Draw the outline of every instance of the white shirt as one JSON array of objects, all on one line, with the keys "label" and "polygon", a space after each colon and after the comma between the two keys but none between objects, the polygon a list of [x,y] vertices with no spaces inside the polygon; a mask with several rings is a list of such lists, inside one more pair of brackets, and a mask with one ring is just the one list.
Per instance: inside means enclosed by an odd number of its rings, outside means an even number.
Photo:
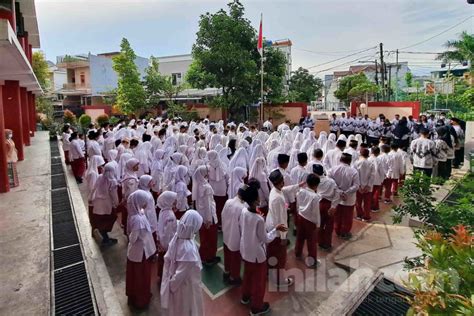
[{"label": "white shirt", "polygon": [[359,177],[357,170],[353,168],[348,165],[341,163],[341,164],[329,170],[328,175],[329,177],[333,178],[337,185],[339,190],[346,194],[347,197],[345,201],[340,200],[342,201],[338,204],[349,206],[353,206],[356,201],[356,193],[359,188],[360,184]]},{"label": "white shirt", "polygon": [[304,188],[299,191],[297,195],[298,212],[300,216],[313,223],[318,227],[320,226],[320,212],[319,205],[321,198],[321,196],[312,190],[308,188]]},{"label": "white shirt", "polygon": [[227,200],[223,208],[222,213],[222,223],[223,241],[224,243],[230,251],[240,251],[240,219],[242,211],[247,205],[237,196],[233,198],[228,200]]},{"label": "white shirt", "polygon": [[70,144],[70,153],[69,153],[72,160],[74,160],[79,159],[84,157],[84,153],[81,147],[81,144],[79,140],[78,139],[74,139]]},{"label": "white shirt", "polygon": [[390,159],[389,158],[389,163],[387,175],[388,178],[397,179],[399,179],[401,174],[403,174],[404,168],[403,164],[404,164],[403,156],[398,152],[394,151],[390,151],[388,155]]},{"label": "white shirt", "polygon": [[273,229],[269,232],[266,231],[264,219],[261,215],[251,212],[245,208],[242,211],[240,223],[241,238],[240,243],[240,251],[242,259],[248,262],[255,263],[261,263],[267,261],[266,245],[275,239],[277,230]]},{"label": "white shirt", "polygon": [[158,220],[158,227],[157,234],[157,238],[161,246],[162,247],[167,250],[170,242],[177,230],[177,220],[172,210],[168,209],[160,210]]},{"label": "white shirt", "polygon": [[100,146],[98,142],[94,140],[90,140],[87,144],[87,152],[89,157],[91,157],[95,155],[99,155],[101,156],[102,154]]},{"label": "white shirt", "polygon": [[359,154],[357,150],[351,147],[347,147],[343,152],[343,153],[347,153],[351,155],[352,156],[351,165],[352,166],[356,165],[355,164],[355,162],[357,162],[359,158]]},{"label": "white shirt", "polygon": [[388,167],[385,162],[382,158],[381,156],[375,157],[376,156],[373,156],[369,157],[368,161],[372,163],[374,167],[374,178],[373,185],[377,185],[378,186],[382,184],[385,178],[388,171]]},{"label": "white shirt", "polygon": [[355,169],[358,171],[360,184],[360,189],[368,187],[368,191],[371,192],[373,188],[375,176],[375,168],[374,164],[369,161],[368,159],[362,158],[358,160],[357,160],[354,165]]},{"label": "white shirt", "polygon": [[291,170],[290,176],[291,180],[291,184],[298,184],[302,182],[306,181],[307,175],[308,177],[308,172],[306,168],[300,165],[298,165]]},{"label": "white shirt", "polygon": [[[156,252],[156,248],[152,233],[144,229],[136,230],[129,233],[129,240],[127,253],[127,257],[130,261],[137,262],[142,262],[143,257],[144,253],[147,260],[151,256]],[[133,215],[136,216],[145,216],[143,215]]]},{"label": "white shirt", "polygon": [[316,165],[320,165],[324,168],[322,169],[325,170],[323,163],[323,161],[314,159],[314,160],[309,161],[306,167],[307,174],[308,173],[313,173],[313,166]]},{"label": "white shirt", "polygon": [[209,222],[216,224],[218,221],[217,219],[216,206],[213,195],[213,190],[209,184],[205,184],[205,194],[197,199],[195,202],[196,206],[196,209],[202,217],[204,223]]},{"label": "white shirt", "polygon": [[[288,219],[287,210],[285,202],[285,198],[284,193],[287,192],[295,197],[300,185],[292,185],[285,187],[280,191],[274,187],[270,192],[269,201],[269,209],[266,220],[266,224],[267,230],[271,230],[280,224],[288,225]],[[286,232],[278,232],[279,238],[286,239]]]},{"label": "white shirt", "polygon": [[327,152],[325,158],[324,156],[323,163],[324,165],[328,170],[340,164],[340,159],[342,155],[342,151],[338,148],[337,147],[333,149],[332,149]]},{"label": "white shirt", "polygon": [[334,208],[339,204],[340,200],[340,196],[337,185],[333,179],[326,176],[320,176],[320,183],[318,186],[317,192],[321,199],[325,199],[331,202],[331,207]]}]

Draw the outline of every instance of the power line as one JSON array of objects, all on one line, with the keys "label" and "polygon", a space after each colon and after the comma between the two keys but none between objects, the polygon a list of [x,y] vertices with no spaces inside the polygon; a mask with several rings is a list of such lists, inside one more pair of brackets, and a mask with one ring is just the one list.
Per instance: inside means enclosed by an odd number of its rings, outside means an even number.
[{"label": "power line", "polygon": [[351,63],[356,62],[361,59],[369,58],[373,58],[375,55],[376,54],[371,54],[373,55],[370,55],[359,57],[353,60],[345,62],[341,64],[334,66],[331,67],[326,69],[313,72],[311,73],[315,73],[315,74],[323,72],[346,65]]},{"label": "power line", "polygon": [[333,60],[316,65],[306,68],[308,69],[314,68],[318,67],[335,62],[349,57],[354,56],[367,51],[377,48],[377,46],[375,46],[373,47],[359,51],[355,53],[344,56]]},{"label": "power line", "polygon": [[[355,50],[337,51],[329,52],[315,51],[301,48],[295,47],[292,48],[301,51],[307,52],[315,54],[326,55],[335,54],[350,53],[359,51],[359,49]],[[366,49],[371,49],[372,47],[368,48]]]},{"label": "power line", "polygon": [[411,45],[401,48],[399,49],[401,50],[417,46],[431,40],[432,39],[443,34],[460,25],[472,18],[474,17],[474,15],[472,15],[470,16],[458,23],[439,33],[435,35],[430,37],[427,39]]}]

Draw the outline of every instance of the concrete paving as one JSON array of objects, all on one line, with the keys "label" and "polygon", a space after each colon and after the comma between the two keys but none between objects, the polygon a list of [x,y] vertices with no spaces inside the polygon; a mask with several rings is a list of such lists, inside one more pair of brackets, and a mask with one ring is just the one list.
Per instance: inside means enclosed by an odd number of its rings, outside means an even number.
[{"label": "concrete paving", "polygon": [[50,160],[49,137],[48,132],[37,132],[31,140],[31,146],[25,148],[25,160],[18,163],[18,170],[20,185],[9,192],[4,194],[0,194],[0,281],[0,315],[49,315],[50,307],[50,171]]}]

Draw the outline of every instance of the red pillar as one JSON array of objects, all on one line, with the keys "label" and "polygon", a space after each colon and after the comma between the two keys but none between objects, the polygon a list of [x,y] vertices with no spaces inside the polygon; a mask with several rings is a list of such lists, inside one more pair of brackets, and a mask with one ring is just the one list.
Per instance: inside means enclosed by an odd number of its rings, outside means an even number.
[{"label": "red pillar", "polygon": [[4,9],[5,8],[0,8],[0,19],[8,19],[13,30],[16,32],[16,22],[15,5],[14,1],[11,1],[12,5],[12,10]]},{"label": "red pillar", "polygon": [[7,192],[10,190],[9,184],[9,180],[7,172],[7,159],[6,155],[7,153],[6,149],[6,145],[4,141],[5,135],[4,113],[3,108],[2,89],[3,85],[0,85],[0,136],[2,136],[0,143],[0,193]]},{"label": "red pillar", "polygon": [[20,87],[21,107],[22,124],[23,132],[23,142],[26,146],[30,146],[30,129],[29,124],[30,126],[29,117],[29,111],[27,89],[23,87]]},{"label": "red pillar", "polygon": [[11,129],[13,133],[13,139],[15,143],[18,153],[18,158],[20,161],[24,160],[23,136],[22,117],[21,105],[20,90],[19,81],[10,81],[6,80],[3,89],[3,98],[4,118],[5,128]]},{"label": "red pillar", "polygon": [[29,122],[30,130],[30,135],[33,136],[34,136],[36,129],[36,120],[35,107],[34,96],[31,91],[29,91],[27,92],[28,102]]}]

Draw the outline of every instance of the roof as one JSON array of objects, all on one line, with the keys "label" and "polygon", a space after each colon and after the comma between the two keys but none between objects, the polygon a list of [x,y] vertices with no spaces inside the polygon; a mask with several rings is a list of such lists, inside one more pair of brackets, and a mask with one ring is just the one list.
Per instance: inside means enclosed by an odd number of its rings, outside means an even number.
[{"label": "roof", "polygon": [[31,44],[33,48],[40,48],[40,39],[38,26],[36,12],[35,4],[34,0],[17,0],[20,4],[20,10],[23,15],[25,29],[28,33],[28,40],[29,44]]}]

